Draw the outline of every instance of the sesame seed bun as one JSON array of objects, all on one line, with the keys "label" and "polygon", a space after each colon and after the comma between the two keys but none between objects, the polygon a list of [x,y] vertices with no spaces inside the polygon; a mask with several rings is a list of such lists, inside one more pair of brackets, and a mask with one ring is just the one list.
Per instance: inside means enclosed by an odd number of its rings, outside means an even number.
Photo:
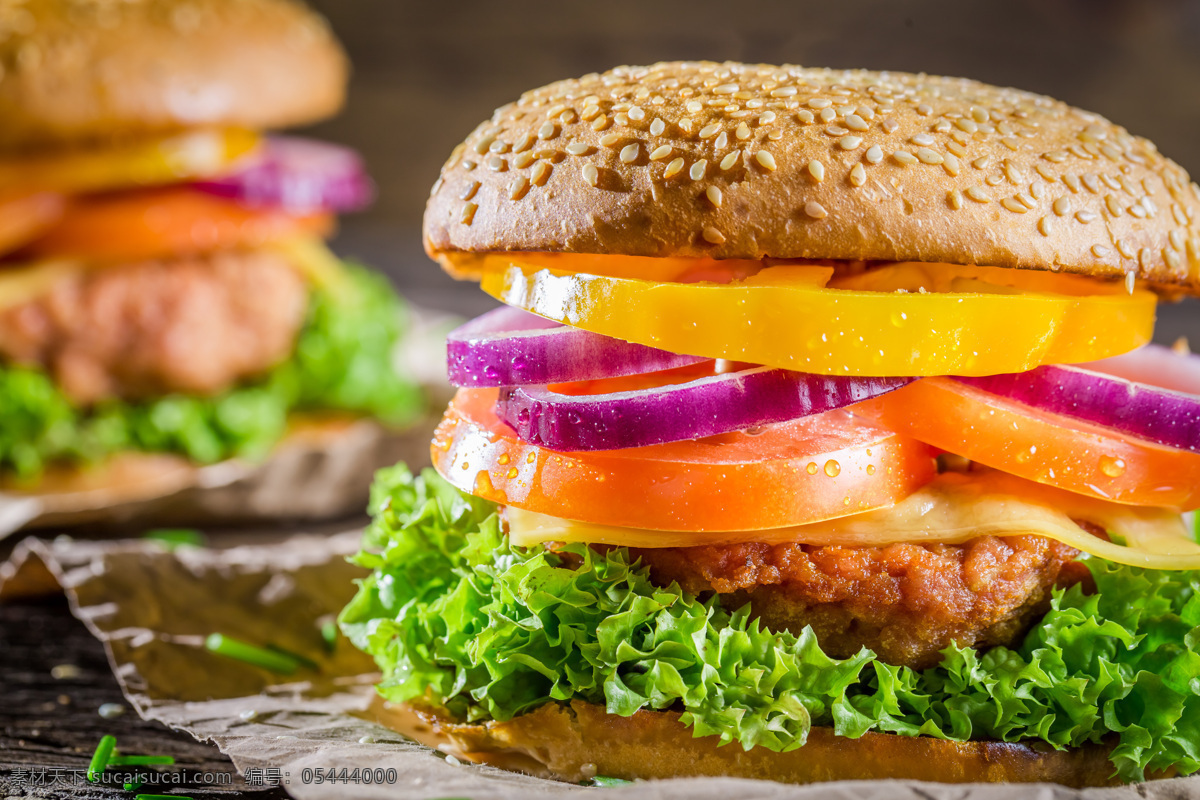
[{"label": "sesame seed bun", "polygon": [[0,149],[12,151],[161,133],[190,127],[221,126],[268,129],[310,122],[335,113],[342,106],[348,62],[322,18],[292,0],[136,0],[115,3],[98,0],[28,0],[0,5],[0,143]]},{"label": "sesame seed bun", "polygon": [[545,251],[662,256],[923,261],[1065,271],[1103,278],[1143,280],[1164,289],[1200,290],[1200,191],[1181,167],[1160,155],[1153,144],[1093,114],[1040,95],[959,79],[910,74],[725,63],[662,63],[647,67],[624,67],[536,89],[498,110],[455,150],[435,186],[425,214],[426,249],[434,256],[451,251]]},{"label": "sesame seed bun", "polygon": [[804,747],[782,754],[759,747],[746,751],[737,743],[719,746],[719,736],[694,737],[677,712],[642,710],[627,718],[607,713],[603,706],[575,700],[568,706],[551,703],[509,721],[474,724],[456,724],[434,713],[406,706],[372,709],[379,721],[427,745],[465,760],[573,783],[599,774],[628,780],[712,776],[762,779],[799,784],[836,780],[900,779],[948,783],[1047,782],[1076,787],[1117,785],[1106,747],[1096,746],[1060,751],[1000,742],[951,742],[931,738],[869,732],[857,739],[835,736],[830,728],[813,728]]}]

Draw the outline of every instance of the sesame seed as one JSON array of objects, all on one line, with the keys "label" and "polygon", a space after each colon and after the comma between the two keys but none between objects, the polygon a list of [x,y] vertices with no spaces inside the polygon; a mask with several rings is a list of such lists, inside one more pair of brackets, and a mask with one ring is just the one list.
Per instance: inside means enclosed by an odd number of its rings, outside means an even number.
[{"label": "sesame seed", "polygon": [[601,114],[592,121],[591,125],[592,129],[598,132],[604,130],[608,125],[608,119],[606,114]]},{"label": "sesame seed", "polygon": [[717,186],[711,185],[706,188],[705,194],[708,200],[717,208],[721,207],[723,199],[721,190]]},{"label": "sesame seed", "polygon": [[460,196],[460,199],[465,201],[470,200],[474,197],[481,185],[479,181],[471,181],[466,186]]},{"label": "sesame seed", "polygon": [[571,155],[578,156],[587,154],[591,150],[591,146],[589,144],[582,142],[573,142],[566,147],[566,151]]},{"label": "sesame seed", "polygon": [[612,147],[619,143],[622,139],[622,135],[616,132],[606,134],[606,135],[600,138],[600,144],[605,147]]},{"label": "sesame seed", "polygon": [[707,226],[703,229],[702,234],[704,240],[710,243],[719,245],[724,243],[726,241],[726,237],[716,228],[711,226]]},{"label": "sesame seed", "polygon": [[590,121],[600,114],[600,108],[596,105],[587,105],[581,113],[581,118],[585,121]]},{"label": "sesame seed", "polygon": [[913,144],[921,146],[928,146],[934,144],[935,140],[933,136],[923,133],[912,136],[910,140]]},{"label": "sesame seed", "polygon": [[796,87],[786,86],[775,89],[770,92],[771,97],[781,98],[794,96],[797,92]]},{"label": "sesame seed", "polygon": [[819,160],[813,159],[808,162],[807,169],[811,176],[818,182],[824,181],[825,176],[825,170],[824,166]]},{"label": "sesame seed", "polygon": [[538,138],[544,140],[548,140],[556,136],[558,129],[554,122],[550,121],[546,121],[539,129],[538,134]]},{"label": "sesame seed", "polygon": [[1050,224],[1049,217],[1044,216],[1039,219],[1037,228],[1040,234],[1048,237],[1050,234]]},{"label": "sesame seed", "polygon": [[1123,210],[1116,196],[1110,194],[1105,196],[1105,204],[1110,214],[1114,217],[1122,216]]},{"label": "sesame seed", "polygon": [[488,153],[491,144],[495,137],[485,137],[476,143],[474,149],[477,154],[484,155]]},{"label": "sesame seed", "polygon": [[808,107],[815,110],[821,110],[829,107],[832,105],[832,101],[827,98],[819,97],[811,98],[807,103]]},{"label": "sesame seed", "polygon": [[947,200],[948,204],[951,208],[956,210],[961,208],[963,204],[962,195],[960,191],[955,189],[947,193]]},{"label": "sesame seed", "polygon": [[1144,207],[1139,203],[1134,203],[1129,207],[1128,212],[1133,216],[1140,219],[1144,219],[1148,216]]},{"label": "sesame seed", "polygon": [[989,168],[993,162],[993,157],[989,155],[986,155],[974,160],[971,165],[975,168],[981,170]]},{"label": "sesame seed", "polygon": [[700,139],[706,139],[715,136],[721,129],[720,123],[712,123],[700,129],[699,133]]},{"label": "sesame seed", "polygon": [[754,158],[761,166],[769,171],[775,171],[777,167],[774,157],[769,151],[763,150],[758,150],[755,154]]},{"label": "sesame seed", "polygon": [[895,120],[891,119],[886,119],[882,124],[882,128],[886,134],[891,134],[898,128],[899,124]]},{"label": "sesame seed", "polygon": [[1062,180],[1073,193],[1078,193],[1082,187],[1078,176],[1069,173],[1063,176]]},{"label": "sesame seed", "polygon": [[712,91],[716,94],[733,94],[739,90],[739,84],[731,83],[716,86]]},{"label": "sesame seed", "polygon": [[552,170],[551,165],[541,160],[533,169],[531,175],[531,181],[534,185],[541,186],[545,184],[549,177]]},{"label": "sesame seed", "polygon": [[897,150],[892,154],[895,160],[904,165],[917,164],[919,159],[911,153],[905,150]]},{"label": "sesame seed", "polygon": [[630,121],[626,113],[622,113],[614,114],[614,121],[617,125],[622,126],[628,126]]},{"label": "sesame seed", "polygon": [[736,164],[739,156],[739,151],[734,151],[729,153],[720,161],[720,168],[723,170],[728,170]]},{"label": "sesame seed", "polygon": [[1020,203],[1017,199],[1011,197],[1007,197],[1000,201],[1001,205],[1008,210],[1020,214],[1025,214],[1028,210],[1024,204]]},{"label": "sesame seed", "polygon": [[1166,261],[1169,268],[1175,271],[1179,271],[1182,265],[1178,255],[1174,251],[1164,248],[1162,252],[1165,261]]},{"label": "sesame seed", "polygon": [[692,133],[693,125],[692,120],[688,118],[683,118],[676,124],[682,131],[690,135]]},{"label": "sesame seed", "polygon": [[994,187],[999,185],[1003,180],[1003,179],[1000,175],[996,174],[985,177],[985,183],[990,186]]},{"label": "sesame seed", "polygon": [[751,131],[749,127],[745,122],[740,122],[735,131],[735,135],[738,140],[743,141],[751,137]]},{"label": "sesame seed", "polygon": [[844,125],[848,128],[855,131],[866,131],[869,127],[867,123],[862,117],[857,114],[847,114],[844,119]]},{"label": "sesame seed", "polygon": [[597,186],[599,178],[599,172],[597,167],[591,163],[587,163],[582,169],[582,175],[585,181],[592,186]]},{"label": "sesame seed", "polygon": [[1065,152],[1060,150],[1047,153],[1042,156],[1045,159],[1054,163],[1062,163],[1069,155]]},{"label": "sesame seed", "polygon": [[620,152],[620,160],[624,163],[631,163],[637,160],[640,153],[640,146],[635,142],[624,147]]},{"label": "sesame seed", "polygon": [[876,145],[872,145],[866,152],[865,157],[868,162],[873,164],[878,163],[883,159],[883,153],[880,147]]},{"label": "sesame seed", "polygon": [[627,113],[629,120],[640,121],[645,118],[645,112],[640,106],[632,106]]},{"label": "sesame seed", "polygon": [[1091,173],[1087,173],[1081,176],[1082,183],[1088,190],[1090,192],[1094,194],[1098,193],[1100,187],[1097,175]]},{"label": "sesame seed", "polygon": [[664,172],[664,178],[670,178],[682,171],[685,165],[685,162],[683,158],[674,158],[667,166]]},{"label": "sesame seed", "polygon": [[820,203],[813,201],[808,201],[804,207],[805,214],[814,219],[823,219],[828,216],[828,212]]},{"label": "sesame seed", "polygon": [[1015,138],[1011,137],[1005,137],[1000,140],[1008,149],[1014,151],[1018,150],[1019,146],[1019,142]]},{"label": "sesame seed", "polygon": [[664,144],[653,150],[649,156],[650,160],[655,161],[664,159],[670,156],[673,151],[672,146]]},{"label": "sesame seed", "polygon": [[685,105],[686,112],[694,114],[703,110],[703,104],[698,100],[690,100]]},{"label": "sesame seed", "polygon": [[463,206],[459,221],[463,224],[470,225],[472,222],[478,207],[476,203],[472,202],[468,202]]},{"label": "sesame seed", "polygon": [[955,120],[954,125],[962,131],[968,133],[974,133],[978,131],[978,127],[977,123],[970,119],[965,118],[962,118]]},{"label": "sesame seed", "polygon": [[1125,240],[1118,239],[1115,244],[1121,255],[1128,259],[1132,259],[1136,256],[1136,252],[1132,248]]},{"label": "sesame seed", "polygon": [[858,163],[853,166],[849,174],[849,180],[853,186],[862,186],[866,180],[866,173],[861,163]]},{"label": "sesame seed", "polygon": [[837,118],[837,112],[832,108],[825,108],[820,111],[818,115],[823,122],[831,122]]},{"label": "sesame seed", "polygon": [[520,200],[526,193],[530,185],[527,177],[521,176],[511,185],[509,196],[511,200]]},{"label": "sesame seed", "polygon": [[1094,256],[1101,259],[1108,258],[1112,253],[1111,249],[1103,245],[1097,244],[1090,249]]},{"label": "sesame seed", "polygon": [[536,138],[533,134],[527,133],[514,145],[514,153],[522,153],[530,148],[536,140]]},{"label": "sesame seed", "polygon": [[665,129],[665,122],[660,118],[656,118],[651,124],[649,130],[652,135],[657,136],[662,134]]},{"label": "sesame seed", "polygon": [[1032,209],[1036,207],[1037,204],[1035,199],[1028,193],[1019,193],[1014,195],[1015,199],[1028,209]]},{"label": "sesame seed", "polygon": [[691,179],[697,181],[702,179],[705,177],[707,169],[707,159],[701,159],[692,165],[689,171],[689,175]]},{"label": "sesame seed", "polygon": [[494,140],[489,148],[489,152],[501,154],[506,153],[509,149],[509,144],[501,140]]},{"label": "sesame seed", "polygon": [[932,108],[928,104],[922,103],[917,106],[917,113],[922,116],[929,116],[932,112]]},{"label": "sesame seed", "polygon": [[958,158],[952,154],[947,154],[944,158],[943,167],[947,173],[953,177],[958,175],[960,171],[960,163]]},{"label": "sesame seed", "polygon": [[1172,229],[1169,234],[1169,242],[1171,247],[1178,251],[1182,252],[1184,249],[1184,243],[1183,232],[1179,229]]},{"label": "sesame seed", "polygon": [[975,202],[984,203],[990,202],[991,199],[987,192],[977,186],[972,186],[964,191],[965,196]]},{"label": "sesame seed", "polygon": [[844,150],[852,150],[857,148],[861,144],[863,140],[861,136],[851,135],[840,137],[839,142],[839,146]]},{"label": "sesame seed", "polygon": [[1080,222],[1084,224],[1088,224],[1096,219],[1097,215],[1094,213],[1086,210],[1082,210],[1076,213],[1075,218]]},{"label": "sesame seed", "polygon": [[972,118],[979,123],[985,123],[989,121],[989,114],[987,110],[977,107],[972,107],[971,112]]},{"label": "sesame seed", "polygon": [[806,109],[802,109],[796,112],[796,118],[803,124],[810,124],[814,121],[814,117],[812,113]]},{"label": "sesame seed", "polygon": [[715,139],[713,145],[715,150],[722,150],[728,146],[728,134],[723,130]]},{"label": "sesame seed", "polygon": [[489,169],[493,171],[504,171],[507,167],[507,160],[498,155],[492,155],[486,162]]},{"label": "sesame seed", "polygon": [[1133,294],[1136,284],[1136,275],[1132,272],[1126,273],[1125,286],[1127,293]]},{"label": "sesame seed", "polygon": [[931,165],[937,165],[943,163],[944,159],[942,155],[931,149],[927,148],[920,148],[917,152],[917,158],[923,163]]},{"label": "sesame seed", "polygon": [[1045,191],[1044,183],[1034,181],[1036,182],[1031,183],[1029,191],[1032,196],[1040,200],[1043,196]]},{"label": "sesame seed", "polygon": [[1122,185],[1118,179],[1108,174],[1104,174],[1100,176],[1101,181],[1111,189],[1116,190],[1122,190]]},{"label": "sesame seed", "polygon": [[777,116],[774,111],[766,111],[757,117],[757,124],[761,126],[769,125],[775,122]]}]

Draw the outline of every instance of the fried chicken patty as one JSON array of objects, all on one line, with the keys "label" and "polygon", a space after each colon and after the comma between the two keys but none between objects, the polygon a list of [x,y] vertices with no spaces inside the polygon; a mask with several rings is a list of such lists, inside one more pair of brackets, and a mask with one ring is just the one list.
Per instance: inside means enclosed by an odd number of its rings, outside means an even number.
[{"label": "fried chicken patty", "polygon": [[806,624],[812,627],[825,653],[846,658],[866,645],[887,663],[922,668],[934,666],[941,660],[938,652],[954,641],[961,646],[987,646],[1014,643],[1035,616],[1046,611],[1051,588],[1058,583],[1075,583],[1087,574],[1082,564],[1073,561],[1079,551],[1036,534],[1006,537],[983,536],[961,544],[896,544],[883,547],[849,547],[751,543],[734,545],[630,550],[650,567],[653,580],[663,585],[676,581],[688,592],[699,595],[720,594],[722,604],[731,609],[750,601],[753,613],[769,628],[799,633]]},{"label": "fried chicken patty", "polygon": [[75,403],[88,404],[112,397],[141,398],[175,392],[204,395],[218,393],[244,379],[261,373],[289,357],[306,314],[308,291],[303,277],[281,255],[268,252],[230,251],[199,257],[141,263],[82,273],[60,280],[48,293],[0,313],[0,360],[46,368]]}]

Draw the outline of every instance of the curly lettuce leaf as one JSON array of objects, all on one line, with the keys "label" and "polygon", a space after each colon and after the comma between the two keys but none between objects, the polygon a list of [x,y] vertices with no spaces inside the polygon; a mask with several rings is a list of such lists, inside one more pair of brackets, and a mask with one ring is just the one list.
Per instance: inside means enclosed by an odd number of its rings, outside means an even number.
[{"label": "curly lettuce leaf", "polygon": [[1017,649],[948,648],[939,667],[922,671],[882,664],[867,648],[843,661],[824,655],[810,628],[797,635],[766,630],[751,617],[749,605],[733,612],[671,586],[652,585],[647,569],[618,547],[601,553],[575,543],[557,551],[510,546],[493,505],[455,490],[430,469],[415,477],[402,465],[379,472],[372,493],[373,522],[354,561],[372,571],[338,621],[353,643],[374,657],[384,675],[378,691],[392,702],[429,697],[463,720],[508,719],[548,702],[583,699],[625,717],[641,709],[678,708],[696,736],[719,736],[721,742],[786,751],[803,746],[812,725],[827,726],[852,739],[871,731],[957,740],[982,739],[1044,743],[1058,749],[1115,739],[1111,757],[1115,772],[1128,781],[1173,766],[1183,775],[1200,770],[1200,572],[1145,571],[1096,560],[1088,561],[1098,592],[1086,596],[1078,586],[1054,593],[1051,609]]},{"label": "curly lettuce leaf", "polygon": [[283,436],[290,412],[300,410],[335,410],[367,414],[399,427],[417,418],[424,404],[418,386],[393,370],[393,352],[404,323],[404,305],[384,277],[360,267],[346,266],[347,288],[335,295],[319,288],[312,293],[307,319],[299,336],[293,357],[256,382],[234,388],[215,397],[172,395],[145,402],[109,401],[87,410],[75,407],[45,371],[0,365],[0,469],[23,479],[35,479],[51,462],[96,461],[116,452],[130,449],[180,453],[199,463],[210,463],[231,457],[260,458]]}]

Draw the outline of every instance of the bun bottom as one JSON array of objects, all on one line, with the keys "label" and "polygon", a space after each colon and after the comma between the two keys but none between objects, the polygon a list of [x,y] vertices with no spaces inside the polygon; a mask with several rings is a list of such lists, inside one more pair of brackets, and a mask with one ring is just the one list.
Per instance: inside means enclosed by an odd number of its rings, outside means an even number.
[{"label": "bun bottom", "polygon": [[783,754],[759,747],[746,752],[736,743],[719,747],[717,736],[695,738],[676,712],[642,710],[629,718],[608,714],[602,706],[574,700],[568,705],[551,703],[506,722],[459,724],[424,708],[379,702],[374,710],[377,720],[418,741],[461,759],[551,779],[579,782],[598,774],[628,780],[691,777],[740,777],[798,784],[843,780],[897,779],[948,783],[1045,782],[1077,787],[1120,785],[1104,745],[1061,751],[1001,742],[956,742],[869,732],[857,740],[834,735],[830,728],[813,728],[804,747]]}]

